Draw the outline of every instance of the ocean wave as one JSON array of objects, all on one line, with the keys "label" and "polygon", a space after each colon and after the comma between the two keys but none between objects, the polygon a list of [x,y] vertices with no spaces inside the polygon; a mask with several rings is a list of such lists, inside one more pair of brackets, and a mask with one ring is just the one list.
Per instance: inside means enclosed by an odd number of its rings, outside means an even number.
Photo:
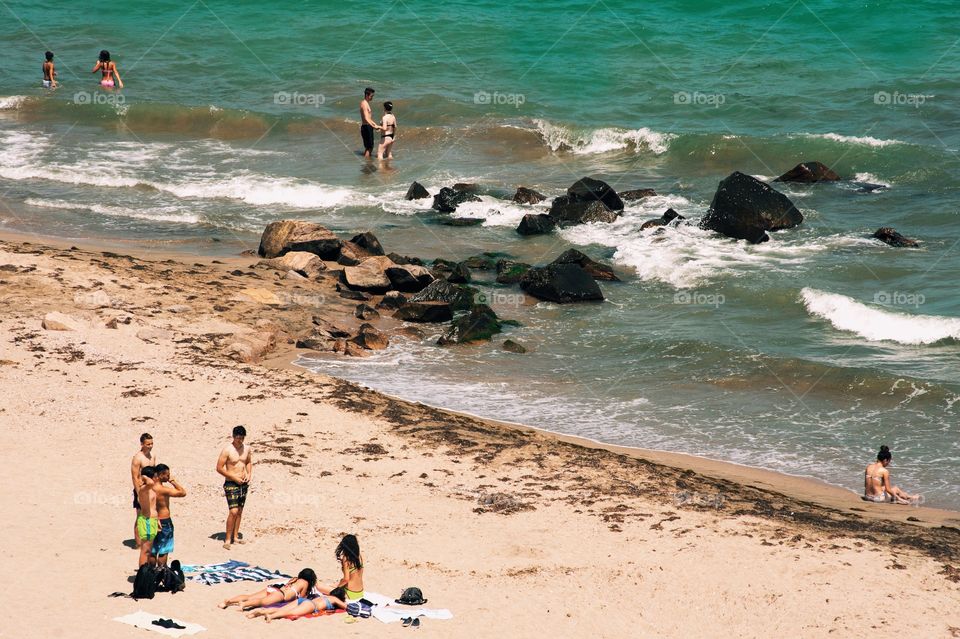
[{"label": "ocean wave", "polygon": [[880,309],[866,305],[844,295],[828,293],[807,287],[801,290],[801,299],[808,312],[815,316],[825,319],[839,330],[856,333],[870,341],[890,341],[908,345],[932,344],[948,340],[960,340],[960,318],[897,313]]},{"label": "ocean wave", "polygon": [[116,206],[75,202],[53,199],[27,198],[24,202],[28,205],[47,208],[66,210],[84,210],[103,215],[155,221],[161,221],[179,223],[197,223],[201,220],[198,215],[185,213],[174,213],[180,209],[176,207],[145,207],[137,210]]},{"label": "ocean wave", "polygon": [[853,136],[843,135],[831,132],[823,134],[804,134],[804,137],[829,140],[837,142],[862,145],[878,148],[883,148],[888,146],[906,144],[905,142],[896,139],[888,140],[876,138],[868,136]]},{"label": "ocean wave", "polygon": [[25,102],[29,100],[29,96],[13,95],[15,96],[0,96],[0,110],[18,110]]},{"label": "ocean wave", "polygon": [[644,149],[659,155],[665,153],[669,148],[669,143],[675,136],[671,134],[657,132],[645,127],[633,130],[617,128],[602,128],[579,131],[541,119],[534,119],[534,123],[539,134],[552,151],[566,150],[578,154],[596,154],[633,148],[635,152]]},{"label": "ocean wave", "polygon": [[893,185],[889,182],[885,181],[868,172],[860,172],[855,174],[854,181],[878,185],[889,188]]}]

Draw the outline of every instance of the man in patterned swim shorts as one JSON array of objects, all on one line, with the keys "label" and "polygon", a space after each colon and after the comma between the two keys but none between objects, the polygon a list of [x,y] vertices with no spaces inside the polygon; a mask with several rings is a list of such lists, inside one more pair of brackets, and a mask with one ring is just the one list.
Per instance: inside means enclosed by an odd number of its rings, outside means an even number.
[{"label": "man in patterned swim shorts", "polygon": [[186,496],[186,491],[175,479],[171,478],[170,469],[166,464],[159,464],[155,467],[156,473],[156,482],[153,487],[156,493],[157,513],[159,521],[159,530],[152,544],[151,553],[155,558],[158,565],[166,565],[169,556],[174,550],[174,528],[169,506],[170,497],[179,498]]},{"label": "man in patterned swim shorts", "polygon": [[225,478],[224,485],[224,491],[228,506],[224,548],[230,550],[232,543],[245,543],[239,537],[239,528],[250,480],[252,476],[252,452],[244,443],[246,431],[242,425],[238,425],[233,429],[231,442],[222,449],[217,464],[217,472]]}]

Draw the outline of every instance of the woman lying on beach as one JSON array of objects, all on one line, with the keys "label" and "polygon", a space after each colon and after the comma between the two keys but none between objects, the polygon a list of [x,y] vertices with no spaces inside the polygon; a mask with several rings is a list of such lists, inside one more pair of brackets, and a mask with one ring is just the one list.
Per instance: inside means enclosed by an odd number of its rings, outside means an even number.
[{"label": "woman lying on beach", "polygon": [[345,601],[356,601],[364,597],[363,574],[363,564],[358,541],[355,535],[349,534],[344,536],[335,551],[335,557],[340,561],[343,572],[343,578],[331,589],[317,587],[318,591],[325,595],[333,594],[338,588],[344,588]]},{"label": "woman lying on beach", "polygon": [[260,616],[264,617],[265,621],[269,622],[275,619],[287,617],[298,617],[324,611],[331,612],[337,609],[346,609],[346,604],[343,600],[346,595],[343,587],[333,589],[329,594],[322,594],[315,590],[305,597],[299,597],[295,600],[292,600],[283,607],[269,609],[263,608],[250,612],[246,616],[251,619]]},{"label": "woman lying on beach", "polygon": [[92,71],[94,73],[98,71],[102,72],[101,87],[111,88],[115,86],[114,77],[116,80],[116,86],[123,88],[123,83],[121,79],[115,63],[111,61],[109,51],[105,50],[101,50],[98,61]]},{"label": "woman lying on beach", "polygon": [[296,577],[283,584],[276,584],[268,586],[264,589],[252,594],[235,596],[220,603],[218,607],[224,609],[232,605],[240,605],[243,611],[247,611],[260,607],[276,603],[285,602],[304,597],[315,589],[317,576],[312,569],[304,569]]},{"label": "woman lying on beach", "polygon": [[888,446],[882,445],[877,456],[877,461],[867,466],[865,472],[865,490],[863,500],[881,503],[918,504],[922,501],[922,495],[910,495],[896,486],[892,486],[890,482],[890,473],[887,468],[893,459]]}]

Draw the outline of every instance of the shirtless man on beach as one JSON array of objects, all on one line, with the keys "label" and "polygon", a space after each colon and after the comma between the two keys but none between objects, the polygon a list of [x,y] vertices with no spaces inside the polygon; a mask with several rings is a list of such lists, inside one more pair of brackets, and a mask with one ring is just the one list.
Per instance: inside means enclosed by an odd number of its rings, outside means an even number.
[{"label": "shirtless man on beach", "polygon": [[361,125],[360,130],[364,148],[364,158],[371,158],[374,145],[374,130],[380,130],[381,128],[372,118],[372,110],[370,104],[375,92],[373,88],[367,87],[364,92],[364,97],[360,104]]},{"label": "shirtless man on beach", "polygon": [[174,528],[170,512],[169,503],[169,498],[181,498],[186,496],[186,491],[171,475],[169,467],[164,464],[159,464],[155,467],[156,473],[156,480],[153,488],[156,495],[157,515],[159,522],[159,530],[152,544],[151,553],[155,558],[158,565],[165,566],[169,555],[174,549]]},{"label": "shirtless man on beach", "polygon": [[133,507],[136,511],[136,515],[134,530],[134,538],[137,548],[141,546],[141,541],[137,526],[137,522],[139,517],[140,505],[138,498],[138,492],[142,484],[141,477],[141,468],[148,466],[154,466],[158,463],[156,455],[153,451],[154,442],[151,434],[147,433],[143,433],[140,437],[141,449],[132,457],[131,468],[131,474],[133,486]]},{"label": "shirtless man on beach", "polygon": [[151,552],[153,541],[156,537],[159,530],[159,522],[157,516],[157,497],[154,489],[155,483],[154,478],[156,474],[154,466],[143,466],[140,471],[141,484],[137,492],[137,496],[140,506],[137,521],[138,536],[141,541],[138,567],[152,561]]},{"label": "shirtless man on beach", "polygon": [[228,511],[224,548],[229,549],[233,543],[245,543],[239,537],[239,529],[248,489],[252,474],[252,452],[244,443],[246,431],[242,425],[238,425],[232,431],[232,441],[223,448],[218,459],[216,470],[225,478],[224,485],[224,491],[228,505]]}]

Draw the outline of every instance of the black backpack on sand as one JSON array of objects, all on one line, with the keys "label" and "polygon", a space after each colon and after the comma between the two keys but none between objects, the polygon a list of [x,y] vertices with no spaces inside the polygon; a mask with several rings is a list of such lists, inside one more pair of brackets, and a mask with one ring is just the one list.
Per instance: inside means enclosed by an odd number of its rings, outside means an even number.
[{"label": "black backpack on sand", "polygon": [[163,566],[158,568],[157,573],[157,580],[156,591],[165,592],[176,593],[185,589],[185,577],[179,560],[175,560],[168,566]]},{"label": "black backpack on sand", "polygon": [[159,574],[156,568],[148,563],[139,567],[135,577],[131,597],[135,599],[152,599],[157,589]]}]

